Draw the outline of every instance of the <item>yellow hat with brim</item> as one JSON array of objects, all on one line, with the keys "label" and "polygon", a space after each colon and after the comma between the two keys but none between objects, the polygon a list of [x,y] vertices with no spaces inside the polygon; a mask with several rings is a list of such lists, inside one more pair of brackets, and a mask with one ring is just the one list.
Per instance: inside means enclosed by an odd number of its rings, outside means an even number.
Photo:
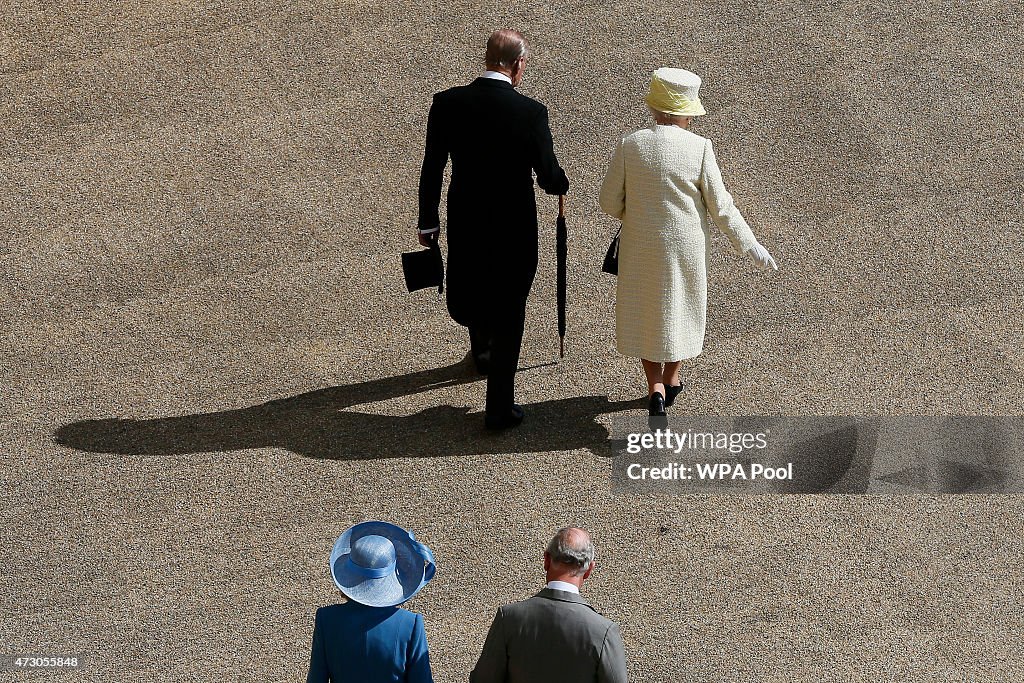
[{"label": "yellow hat with brim", "polygon": [[653,73],[649,91],[645,99],[646,104],[655,110],[673,116],[697,116],[707,114],[699,98],[699,90],[702,78],[691,72],[683,69],[663,67],[658,69]]}]

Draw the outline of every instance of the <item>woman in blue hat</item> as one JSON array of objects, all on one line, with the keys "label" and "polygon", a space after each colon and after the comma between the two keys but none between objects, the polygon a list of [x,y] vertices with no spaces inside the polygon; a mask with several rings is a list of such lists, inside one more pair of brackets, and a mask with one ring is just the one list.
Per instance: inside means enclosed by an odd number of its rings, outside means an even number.
[{"label": "woman in blue hat", "polygon": [[397,606],[408,600],[433,578],[435,567],[433,555],[429,548],[415,540],[412,532],[387,522],[369,521],[352,526],[337,539],[330,556],[331,573],[337,587],[349,598],[347,602],[318,609],[316,613],[310,664],[307,683],[326,683],[330,681],[359,681],[363,683],[432,683],[423,617]]}]

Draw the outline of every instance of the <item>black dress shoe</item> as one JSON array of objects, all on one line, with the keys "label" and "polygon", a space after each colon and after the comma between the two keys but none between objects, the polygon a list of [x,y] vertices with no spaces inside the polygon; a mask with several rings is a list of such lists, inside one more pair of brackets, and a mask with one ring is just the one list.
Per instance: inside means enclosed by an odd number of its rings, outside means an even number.
[{"label": "black dress shoe", "polygon": [[649,403],[649,416],[654,417],[659,417],[666,416],[665,405],[666,407],[665,397],[659,392],[655,392],[650,396]]},{"label": "black dress shoe", "polygon": [[665,384],[666,391],[665,402],[665,406],[670,407],[672,406],[677,396],[681,393],[683,388],[681,384],[676,386]]},{"label": "black dress shoe", "polygon": [[524,411],[520,405],[514,404],[505,415],[495,415],[487,414],[485,417],[485,427],[489,430],[496,431],[515,427],[521,424],[524,418]]}]

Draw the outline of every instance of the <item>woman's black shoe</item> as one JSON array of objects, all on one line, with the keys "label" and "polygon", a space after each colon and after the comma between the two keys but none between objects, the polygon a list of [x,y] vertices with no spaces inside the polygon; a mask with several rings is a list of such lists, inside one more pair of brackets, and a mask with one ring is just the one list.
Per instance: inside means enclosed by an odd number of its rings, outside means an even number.
[{"label": "woman's black shoe", "polygon": [[665,408],[666,404],[664,396],[659,392],[655,392],[650,396],[649,409],[649,416],[654,417],[659,417],[666,416]]},{"label": "woman's black shoe", "polygon": [[670,407],[672,406],[677,396],[681,393],[683,388],[681,384],[676,386],[665,384],[666,391],[665,402],[665,406]]}]

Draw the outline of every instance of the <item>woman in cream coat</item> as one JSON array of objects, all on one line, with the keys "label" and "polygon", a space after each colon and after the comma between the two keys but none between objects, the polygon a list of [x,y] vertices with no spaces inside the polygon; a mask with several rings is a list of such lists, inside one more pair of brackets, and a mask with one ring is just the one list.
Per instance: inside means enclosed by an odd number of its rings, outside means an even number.
[{"label": "woman in cream coat", "polygon": [[682,69],[660,68],[654,73],[646,101],[657,123],[623,138],[616,149],[600,193],[601,210],[622,221],[616,311],[617,350],[626,356],[640,357],[647,379],[651,415],[662,415],[681,390],[679,374],[681,361],[701,354],[705,333],[707,281],[706,262],[710,246],[710,225],[713,221],[728,237],[737,253],[746,254],[762,269],[778,269],[770,254],[756,239],[724,186],[711,141],[687,130],[692,117],[706,113],[698,98],[700,77]]}]

